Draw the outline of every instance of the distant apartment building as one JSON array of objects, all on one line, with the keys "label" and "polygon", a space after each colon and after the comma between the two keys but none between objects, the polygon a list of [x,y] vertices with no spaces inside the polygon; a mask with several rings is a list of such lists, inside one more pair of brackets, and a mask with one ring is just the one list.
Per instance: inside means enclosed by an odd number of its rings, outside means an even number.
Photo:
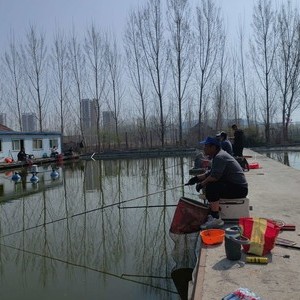
[{"label": "distant apartment building", "polygon": [[113,129],[114,125],[114,113],[111,111],[103,111],[102,115],[103,121],[103,128],[105,129],[109,129],[109,130]]},{"label": "distant apartment building", "polygon": [[0,113],[0,124],[5,125],[7,125],[6,113]]},{"label": "distant apartment building", "polygon": [[96,104],[96,100],[84,99],[82,99],[80,103],[80,114],[82,122],[83,128],[85,129],[89,129],[95,127],[97,120],[96,108],[97,108]]},{"label": "distant apartment building", "polygon": [[30,132],[37,131],[37,119],[35,114],[33,113],[23,113],[22,116],[22,128],[23,132]]}]

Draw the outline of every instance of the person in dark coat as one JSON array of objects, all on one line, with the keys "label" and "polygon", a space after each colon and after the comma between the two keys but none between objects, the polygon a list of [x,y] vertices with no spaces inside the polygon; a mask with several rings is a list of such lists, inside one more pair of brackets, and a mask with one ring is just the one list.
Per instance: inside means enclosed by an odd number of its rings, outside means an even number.
[{"label": "person in dark coat", "polygon": [[20,161],[26,161],[27,159],[27,155],[25,151],[24,147],[22,147],[17,156],[19,162]]},{"label": "person in dark coat", "polygon": [[233,123],[232,128],[234,132],[233,149],[233,155],[237,157],[241,157],[243,156],[244,140],[244,134],[243,130],[239,129],[238,128],[236,124],[234,124]]}]

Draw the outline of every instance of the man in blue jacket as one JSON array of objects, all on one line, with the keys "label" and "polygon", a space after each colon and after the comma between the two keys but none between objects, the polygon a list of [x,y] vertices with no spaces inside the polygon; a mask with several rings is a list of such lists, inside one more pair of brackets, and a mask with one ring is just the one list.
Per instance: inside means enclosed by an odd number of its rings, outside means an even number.
[{"label": "man in blue jacket", "polygon": [[221,148],[225,151],[229,153],[229,154],[233,156],[233,148],[231,143],[228,139],[227,137],[227,133],[223,131],[219,133],[215,136],[220,140],[221,146]]}]

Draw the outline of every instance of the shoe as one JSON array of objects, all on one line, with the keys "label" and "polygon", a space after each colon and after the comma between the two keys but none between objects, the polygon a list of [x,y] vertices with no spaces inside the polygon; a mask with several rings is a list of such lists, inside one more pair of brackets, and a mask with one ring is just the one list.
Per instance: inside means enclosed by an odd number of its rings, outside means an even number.
[{"label": "shoe", "polygon": [[207,222],[202,225],[199,227],[203,230],[210,229],[218,229],[223,227],[224,223],[225,222],[221,219],[214,218],[210,215],[208,215]]}]

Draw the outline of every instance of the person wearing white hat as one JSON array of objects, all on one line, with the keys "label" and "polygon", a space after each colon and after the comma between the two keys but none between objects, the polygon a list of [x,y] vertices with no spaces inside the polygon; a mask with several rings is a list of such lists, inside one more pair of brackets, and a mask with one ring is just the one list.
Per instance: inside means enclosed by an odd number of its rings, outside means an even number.
[{"label": "person wearing white hat", "polygon": [[229,154],[233,156],[233,148],[231,143],[228,139],[227,137],[227,133],[223,131],[219,133],[215,136],[220,140],[221,146],[221,148],[225,151],[229,153]]}]

